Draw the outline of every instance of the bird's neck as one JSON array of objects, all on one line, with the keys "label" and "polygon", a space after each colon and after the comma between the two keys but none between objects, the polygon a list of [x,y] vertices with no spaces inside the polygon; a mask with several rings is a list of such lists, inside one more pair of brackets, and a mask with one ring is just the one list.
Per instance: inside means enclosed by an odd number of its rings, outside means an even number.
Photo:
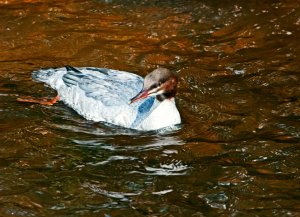
[{"label": "bird's neck", "polygon": [[176,95],[172,92],[168,93],[164,93],[156,96],[156,99],[160,102],[164,101],[166,99],[170,99],[174,97]]}]

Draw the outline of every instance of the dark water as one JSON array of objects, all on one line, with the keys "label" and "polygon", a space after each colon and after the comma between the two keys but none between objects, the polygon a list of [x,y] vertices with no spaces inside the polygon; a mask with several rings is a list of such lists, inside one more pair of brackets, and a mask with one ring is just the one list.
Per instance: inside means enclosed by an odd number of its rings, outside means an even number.
[{"label": "dark water", "polygon": [[[265,216],[300,216],[300,173],[299,169],[300,137],[300,14],[299,1],[206,1],[147,1],[113,1],[79,0],[73,1],[51,0],[0,0],[0,209],[0,216],[104,216]],[[25,95],[40,96],[56,96],[54,91],[31,80],[31,71],[45,67],[60,67],[64,65],[106,67],[134,72],[143,76],[158,66],[166,67],[178,73],[180,80],[177,102],[183,121],[181,128],[176,131],[164,133],[141,133],[87,121],[61,103],[51,107],[18,103],[16,97]]]}]

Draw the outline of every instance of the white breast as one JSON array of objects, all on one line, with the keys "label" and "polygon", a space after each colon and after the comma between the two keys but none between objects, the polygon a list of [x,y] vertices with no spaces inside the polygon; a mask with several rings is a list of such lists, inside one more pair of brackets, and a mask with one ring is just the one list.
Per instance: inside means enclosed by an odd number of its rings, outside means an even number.
[{"label": "white breast", "polygon": [[174,125],[182,123],[181,122],[181,118],[178,110],[177,109],[174,98],[170,99],[167,99],[160,103],[158,107],[147,117],[139,127],[140,130],[154,130]]}]

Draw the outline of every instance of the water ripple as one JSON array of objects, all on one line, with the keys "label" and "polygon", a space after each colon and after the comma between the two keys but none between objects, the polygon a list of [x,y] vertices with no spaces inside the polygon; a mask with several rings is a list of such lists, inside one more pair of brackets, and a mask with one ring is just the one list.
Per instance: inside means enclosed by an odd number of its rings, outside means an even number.
[{"label": "water ripple", "polygon": [[190,167],[186,165],[185,165],[180,161],[176,161],[178,162],[172,162],[168,164],[160,164],[159,167],[156,167],[144,166],[144,172],[140,171],[132,171],[129,173],[133,174],[136,173],[140,174],[156,176],[180,176],[187,175],[189,171]]},{"label": "water ripple", "polygon": [[140,195],[141,193],[142,192],[132,193],[118,192],[112,191],[108,191],[101,188],[96,185],[87,183],[84,183],[82,186],[85,188],[87,188],[94,192],[98,194],[104,195],[104,196],[112,198],[119,199],[123,201],[128,201],[130,197]]},{"label": "water ripple", "polygon": [[132,161],[137,159],[139,158],[127,156],[111,156],[106,160],[95,163],[88,163],[88,165],[90,165],[95,166],[108,164],[116,161],[121,161],[128,160]]}]

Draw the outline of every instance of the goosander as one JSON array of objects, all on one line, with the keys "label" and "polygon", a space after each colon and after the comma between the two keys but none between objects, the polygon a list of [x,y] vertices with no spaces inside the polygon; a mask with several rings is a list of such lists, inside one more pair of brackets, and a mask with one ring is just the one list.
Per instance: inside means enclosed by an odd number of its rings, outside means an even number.
[{"label": "goosander", "polygon": [[181,123],[181,118],[176,106],[174,98],[177,87],[177,77],[167,69],[163,68],[158,68],[146,75],[145,79],[135,74],[127,72],[104,68],[84,67],[74,68],[76,67],[67,66],[62,68],[51,68],[38,70],[33,72],[33,78],[38,81],[44,82],[57,91],[58,96],[48,102],[33,100],[34,99],[19,98],[18,101],[29,102],[51,105],[57,101],[60,100],[73,109],[79,114],[85,118],[97,122],[104,122],[128,128],[144,131],[155,130],[179,124]]}]

